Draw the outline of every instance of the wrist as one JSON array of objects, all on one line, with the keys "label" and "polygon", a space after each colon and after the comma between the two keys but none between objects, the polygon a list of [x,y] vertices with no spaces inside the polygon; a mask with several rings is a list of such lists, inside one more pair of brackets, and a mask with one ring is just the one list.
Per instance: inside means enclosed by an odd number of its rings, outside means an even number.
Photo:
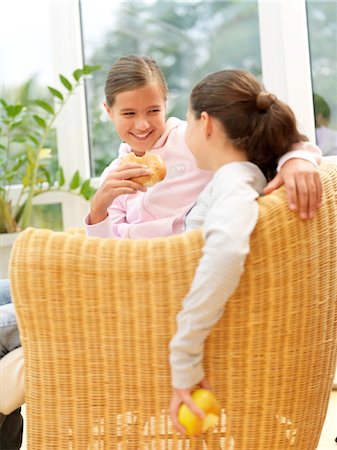
[{"label": "wrist", "polygon": [[90,211],[88,219],[89,219],[89,225],[94,225],[103,221],[107,218],[108,214],[107,211],[103,212],[96,212]]}]

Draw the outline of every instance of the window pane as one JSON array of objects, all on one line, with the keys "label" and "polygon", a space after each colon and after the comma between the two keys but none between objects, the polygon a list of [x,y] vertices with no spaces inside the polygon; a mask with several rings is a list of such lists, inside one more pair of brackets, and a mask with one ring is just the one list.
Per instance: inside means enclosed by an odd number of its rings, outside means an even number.
[{"label": "window pane", "polygon": [[[47,86],[53,86],[53,73],[50,28],[50,2],[43,0],[7,0],[0,3],[0,15],[1,19],[0,36],[0,96],[8,104],[20,103],[24,105],[31,104],[32,99],[51,99]],[[27,150],[32,144],[27,137],[32,129],[25,118],[23,122],[24,127],[15,128],[11,135],[17,134],[17,140],[13,140],[7,153],[7,144],[8,140],[6,124],[1,123],[2,132],[0,136],[0,144],[6,146],[6,154],[4,150],[0,155],[0,181],[1,187],[11,184],[20,184],[27,173],[28,161],[31,154]],[[50,205],[34,205],[30,225],[38,227],[45,227],[57,230],[62,229],[62,207],[58,204]],[[44,144],[44,148],[51,148],[54,158],[47,160],[43,169],[48,169],[51,173],[55,173],[58,166],[57,160],[56,133],[53,128]],[[13,191],[18,191],[18,187],[8,191],[9,196],[13,196],[11,204],[16,205],[17,200]],[[5,166],[7,172],[13,171],[13,176],[2,178],[2,170]],[[4,105],[0,103],[0,123],[5,116]],[[44,111],[37,109],[36,113],[45,118]],[[21,120],[23,116],[18,116],[17,121]],[[35,129],[40,130],[35,123]]]},{"label": "window pane", "polygon": [[[50,98],[50,94],[47,88],[48,85],[53,85],[52,60],[50,33],[50,14],[48,2],[44,0],[32,0],[28,2],[21,0],[13,0],[0,3],[1,24],[0,31],[0,59],[1,74],[0,96],[9,104],[19,103],[26,105],[33,99],[41,99]],[[52,130],[44,146],[53,149],[53,154],[56,158],[56,133]],[[18,143],[11,153],[20,152],[25,144]],[[17,183],[18,179],[13,179],[11,183]]]},{"label": "window pane", "polygon": [[6,98],[8,102],[15,102],[27,97],[27,94],[37,94],[52,81],[52,68],[50,34],[50,18],[48,2],[44,0],[31,0],[26,2],[22,0],[11,0],[0,3],[0,14],[1,18],[0,37],[1,75],[0,96]]},{"label": "window pane", "polygon": [[310,50],[314,96],[315,122],[317,143],[320,147],[324,155],[337,155],[337,45],[337,5],[335,1],[307,1],[307,9],[309,33]]},{"label": "window pane", "polygon": [[[0,96],[9,104],[19,103],[26,105],[31,100],[37,98],[47,98],[49,93],[47,87],[53,81],[52,68],[52,61],[50,35],[50,15],[48,2],[44,0],[32,0],[28,2],[21,0],[12,0],[0,3],[1,26],[0,31],[0,53],[1,57],[0,64],[1,69],[0,78]],[[52,132],[45,145],[53,149],[56,156],[56,134]],[[17,143],[11,150],[11,154],[21,152],[25,143]],[[18,179],[13,178],[12,183],[17,183]]]},{"label": "window pane", "polygon": [[30,225],[37,228],[46,228],[54,230],[59,231],[63,230],[62,213],[62,208],[61,204],[47,204],[45,205],[33,205],[33,211],[31,223]]},{"label": "window pane", "polygon": [[261,74],[257,1],[244,2],[240,1],[197,1],[189,2],[175,1],[165,2],[157,0],[147,1],[102,1],[81,0],[85,63],[90,64],[102,64],[102,69],[87,85],[89,121],[91,128],[91,154],[93,175],[99,175],[107,164],[116,157],[120,140],[114,131],[103,108],[105,78],[113,62],[119,57],[130,53],[146,55],[154,57],[166,76],[170,92],[167,115],[185,118],[188,95],[193,85],[208,73],[226,68],[244,68],[256,74]]}]

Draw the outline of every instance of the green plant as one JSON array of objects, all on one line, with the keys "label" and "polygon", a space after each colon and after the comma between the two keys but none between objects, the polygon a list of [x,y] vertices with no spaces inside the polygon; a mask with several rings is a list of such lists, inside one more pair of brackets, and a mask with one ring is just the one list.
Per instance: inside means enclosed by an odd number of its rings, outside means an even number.
[{"label": "green plant", "polygon": [[[73,72],[71,81],[63,75],[59,75],[62,86],[62,91],[48,85],[49,99],[33,99],[24,104],[8,104],[4,99],[0,99],[0,233],[7,233],[16,231],[26,228],[30,223],[32,212],[33,200],[36,196],[49,191],[63,191],[83,196],[88,201],[96,190],[91,185],[89,179],[82,181],[78,170],[74,173],[70,181],[66,183],[62,167],[58,163],[55,154],[55,140],[53,136],[55,121],[71,96],[82,83],[84,78],[100,68],[100,66],[86,66]],[[13,185],[19,185],[19,193],[14,201],[11,193]]]}]

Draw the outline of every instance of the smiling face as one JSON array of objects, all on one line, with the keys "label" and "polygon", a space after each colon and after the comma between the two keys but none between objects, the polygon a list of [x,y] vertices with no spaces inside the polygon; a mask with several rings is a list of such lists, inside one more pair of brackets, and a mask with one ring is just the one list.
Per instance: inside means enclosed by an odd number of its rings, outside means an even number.
[{"label": "smiling face", "polygon": [[153,147],[155,143],[163,133],[165,129],[165,99],[162,91],[156,82],[154,82],[143,87],[133,90],[120,93],[116,95],[113,105],[110,107],[105,104],[105,107],[113,123],[120,138],[128,144],[137,155],[141,155]]}]

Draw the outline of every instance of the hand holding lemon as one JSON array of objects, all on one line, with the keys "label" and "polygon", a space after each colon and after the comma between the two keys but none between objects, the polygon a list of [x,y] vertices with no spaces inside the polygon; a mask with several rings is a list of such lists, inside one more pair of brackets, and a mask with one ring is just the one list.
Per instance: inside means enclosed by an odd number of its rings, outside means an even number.
[{"label": "hand holding lemon", "polygon": [[214,394],[208,389],[200,388],[190,393],[189,390],[175,388],[171,405],[171,415],[173,424],[177,430],[184,434],[191,436],[200,434],[212,428],[218,424],[220,415],[221,408],[219,403]]},{"label": "hand holding lemon", "polygon": [[211,428],[217,425],[219,421],[220,411],[220,404],[212,392],[206,389],[197,389],[192,394],[192,400],[205,414],[203,419],[195,415],[185,403],[181,404],[178,413],[178,420],[184,427],[188,435],[196,435],[206,431]]}]

